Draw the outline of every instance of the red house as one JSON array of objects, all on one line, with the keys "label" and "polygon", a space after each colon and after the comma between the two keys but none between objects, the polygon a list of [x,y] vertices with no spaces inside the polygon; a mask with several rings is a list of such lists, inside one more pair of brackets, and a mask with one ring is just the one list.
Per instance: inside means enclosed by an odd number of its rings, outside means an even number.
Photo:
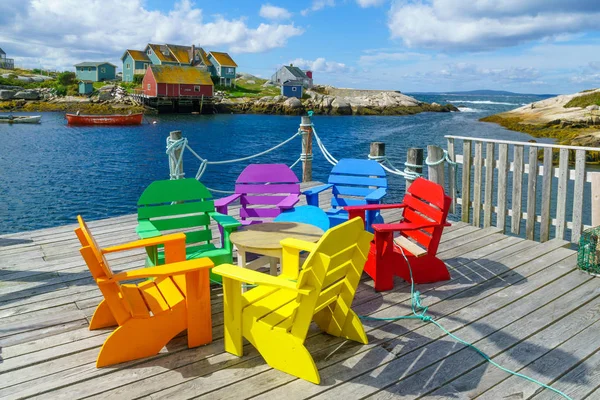
[{"label": "red house", "polygon": [[203,96],[208,97],[213,96],[213,83],[209,73],[192,66],[160,65],[151,65],[146,71],[142,82],[144,94],[150,97],[178,97],[199,98]]}]

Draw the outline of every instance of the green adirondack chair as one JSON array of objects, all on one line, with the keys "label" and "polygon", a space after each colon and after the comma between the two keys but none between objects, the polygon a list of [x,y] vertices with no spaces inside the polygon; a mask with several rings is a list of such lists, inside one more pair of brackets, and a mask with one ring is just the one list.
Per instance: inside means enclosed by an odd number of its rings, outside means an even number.
[{"label": "green adirondack chair", "polygon": [[[184,231],[186,235],[186,253],[187,259],[209,257],[215,265],[232,262],[232,245],[229,239],[229,234],[241,225],[235,218],[216,212],[212,196],[206,187],[195,179],[182,179],[178,180],[162,180],[151,183],[144,191],[138,201],[138,223],[136,231],[142,240],[164,234]],[[148,256],[146,264],[152,266],[164,264],[164,252],[162,246],[153,246],[146,249]],[[211,219],[222,227],[223,243],[222,248],[217,248],[212,242]],[[221,277],[211,273],[211,279],[221,283]]]}]

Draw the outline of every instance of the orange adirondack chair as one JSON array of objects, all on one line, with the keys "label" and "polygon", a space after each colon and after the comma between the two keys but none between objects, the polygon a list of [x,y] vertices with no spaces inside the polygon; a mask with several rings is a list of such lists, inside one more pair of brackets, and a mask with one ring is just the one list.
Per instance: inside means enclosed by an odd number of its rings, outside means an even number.
[{"label": "orange adirondack chair", "polygon": [[[444,226],[449,226],[446,220],[452,199],[446,195],[442,186],[422,178],[418,178],[409,187],[401,204],[374,204],[346,207],[350,217],[361,217],[364,221],[366,211],[389,209],[403,209],[403,218],[399,223],[391,224],[374,224],[375,238],[371,246],[368,259],[364,271],[374,279],[375,287],[377,291],[391,290],[394,285],[393,279],[394,275],[401,276],[406,282],[411,282],[411,273],[399,247],[401,247],[410,264],[414,283],[429,283],[451,279],[450,275],[444,262],[436,257],[437,249],[440,241]],[[394,232],[401,234],[394,238]]]},{"label": "orange adirondack chair", "polygon": [[[185,234],[181,233],[161,236],[103,249],[99,247],[81,216],[78,216],[79,227],[75,231],[82,246],[80,251],[104,298],[94,312],[89,329],[93,330],[118,325],[118,327],[105,341],[97,358],[96,366],[101,367],[150,356],[157,354],[175,335],[187,329],[189,348],[212,342],[211,309],[209,283],[209,269],[214,266],[210,258],[202,258],[186,261]],[[104,255],[110,253],[148,247],[146,246],[164,245],[166,264],[160,266],[113,273]],[[120,282],[145,278],[155,278],[138,284],[124,284]]]}]

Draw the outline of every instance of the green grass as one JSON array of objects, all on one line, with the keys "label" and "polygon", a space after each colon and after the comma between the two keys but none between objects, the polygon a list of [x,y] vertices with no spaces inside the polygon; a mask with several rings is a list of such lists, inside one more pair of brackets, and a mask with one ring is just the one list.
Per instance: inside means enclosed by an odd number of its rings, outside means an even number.
[{"label": "green grass", "polygon": [[600,92],[592,93],[580,96],[575,97],[565,104],[563,108],[580,107],[584,108],[590,105],[600,105]]},{"label": "green grass", "polygon": [[222,91],[227,93],[230,98],[251,97],[258,98],[266,96],[276,96],[280,94],[280,88],[275,86],[273,87],[265,87],[261,86],[268,80],[258,78],[254,79],[255,83],[249,83],[243,78],[236,79],[236,87],[227,87],[219,85],[215,85],[215,91]]}]

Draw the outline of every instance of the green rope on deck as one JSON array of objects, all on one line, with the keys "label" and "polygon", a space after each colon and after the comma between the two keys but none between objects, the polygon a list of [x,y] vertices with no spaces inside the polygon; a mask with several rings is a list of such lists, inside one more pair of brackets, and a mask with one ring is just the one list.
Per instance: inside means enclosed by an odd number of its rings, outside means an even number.
[{"label": "green rope on deck", "polygon": [[462,344],[474,350],[488,362],[501,370],[512,375],[522,378],[554,392],[568,400],[574,400],[561,391],[530,377],[504,367],[495,362],[485,353],[473,344],[462,339],[453,334],[436,321],[430,316],[426,315],[428,307],[421,305],[421,295],[419,291],[415,291],[411,265],[401,246],[397,246],[400,250],[407,263],[409,270],[411,282],[411,305],[412,315],[386,318],[380,318],[365,316],[359,316],[359,318],[367,320],[384,321],[396,321],[406,319],[418,319],[424,322],[431,322],[447,335]]}]

